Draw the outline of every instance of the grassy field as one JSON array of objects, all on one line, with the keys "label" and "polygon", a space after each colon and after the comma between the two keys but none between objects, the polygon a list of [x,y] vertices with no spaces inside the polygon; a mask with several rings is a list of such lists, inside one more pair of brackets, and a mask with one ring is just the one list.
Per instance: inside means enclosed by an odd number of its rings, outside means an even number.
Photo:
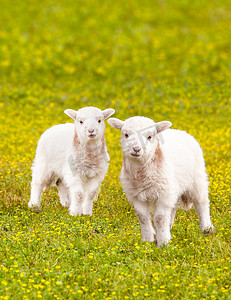
[{"label": "grassy field", "polygon": [[[231,229],[231,174],[230,170],[231,134],[230,124],[231,118],[231,3],[227,0],[216,1],[202,0],[189,1],[181,0],[160,1],[142,0],[115,1],[79,0],[39,0],[12,1],[2,0],[0,18],[0,231],[0,299],[211,299],[231,299],[231,249],[230,245]],[[200,142],[203,149],[210,181],[211,216],[217,233],[207,236],[200,233],[196,211],[185,212],[179,208],[172,232],[173,237],[168,247],[158,248],[153,244],[141,243],[140,228],[133,210],[127,202],[119,181],[122,156],[119,144],[119,133],[107,125],[106,138],[111,161],[98,201],[94,205],[94,215],[90,217],[70,217],[67,209],[60,206],[56,188],[51,188],[44,193],[42,203],[43,211],[39,214],[28,210],[32,164],[37,142],[42,132],[52,125],[71,121],[63,112],[67,108],[76,109],[90,105],[104,109],[112,106],[116,111],[114,116],[122,119],[141,114],[157,121],[168,120],[173,123],[173,127],[188,131]]]}]

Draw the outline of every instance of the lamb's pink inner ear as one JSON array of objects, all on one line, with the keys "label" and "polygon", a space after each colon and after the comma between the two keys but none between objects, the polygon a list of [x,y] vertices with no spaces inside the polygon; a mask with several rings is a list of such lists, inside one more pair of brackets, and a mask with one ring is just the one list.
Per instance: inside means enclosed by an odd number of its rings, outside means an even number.
[{"label": "lamb's pink inner ear", "polygon": [[156,123],[157,134],[158,133],[159,133],[171,127],[172,125],[172,123],[168,121],[161,121],[163,122]]},{"label": "lamb's pink inner ear", "polygon": [[77,111],[71,109],[67,109],[63,112],[71,118],[75,120],[76,119]]},{"label": "lamb's pink inner ear", "polygon": [[124,123],[124,121],[122,121],[116,118],[111,118],[108,120],[109,126],[110,124],[113,128],[117,129],[121,129],[123,127]]},{"label": "lamb's pink inner ear", "polygon": [[115,110],[110,108],[108,109],[106,109],[102,111],[103,117],[104,115],[104,120],[108,118],[115,113]]}]

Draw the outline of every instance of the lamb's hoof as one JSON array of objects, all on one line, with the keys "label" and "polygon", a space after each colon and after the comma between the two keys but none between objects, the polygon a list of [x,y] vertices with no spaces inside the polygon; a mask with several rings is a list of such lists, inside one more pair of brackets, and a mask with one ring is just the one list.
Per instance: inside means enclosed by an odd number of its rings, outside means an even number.
[{"label": "lamb's hoof", "polygon": [[83,212],[83,216],[84,215],[92,216],[92,212]]},{"label": "lamb's hoof", "polygon": [[82,213],[77,211],[69,210],[69,214],[72,216],[78,216],[79,214],[79,217]]},{"label": "lamb's hoof", "polygon": [[216,231],[214,226],[212,224],[211,226],[202,230],[203,234],[209,235],[215,233],[215,231]]},{"label": "lamb's hoof", "polygon": [[156,246],[159,247],[163,247],[168,246],[169,243],[171,239],[167,238],[166,239],[156,240]]},{"label": "lamb's hoof", "polygon": [[165,247],[169,246],[169,242],[159,243],[155,242],[157,243],[155,243],[158,248]]},{"label": "lamb's hoof", "polygon": [[93,211],[94,210],[83,207],[83,212],[82,213],[83,215],[87,215],[92,216],[93,212]]},{"label": "lamb's hoof", "polygon": [[60,202],[63,207],[69,207],[69,203],[67,202]]},{"label": "lamb's hoof", "polygon": [[155,236],[151,237],[148,237],[150,238],[144,237],[142,237],[141,240],[142,242],[146,242],[151,243],[156,242],[156,240]]},{"label": "lamb's hoof", "polygon": [[30,202],[29,201],[28,206],[29,208],[33,210],[33,211],[38,213],[42,211],[42,210],[41,206],[38,206]]}]

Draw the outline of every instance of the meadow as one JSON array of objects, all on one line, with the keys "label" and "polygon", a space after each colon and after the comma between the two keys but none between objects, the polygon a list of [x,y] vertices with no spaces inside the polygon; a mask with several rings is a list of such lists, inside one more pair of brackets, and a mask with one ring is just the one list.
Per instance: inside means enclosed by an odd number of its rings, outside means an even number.
[{"label": "meadow", "polygon": [[[181,0],[144,0],[110,1],[86,0],[39,0],[12,1],[2,0],[0,16],[0,235],[0,299],[176,299],[231,299],[231,248],[230,244],[231,230],[231,166],[230,162],[231,144],[231,30],[231,3],[227,0],[216,1],[202,0],[189,1]],[[216,233],[212,235],[203,235],[199,230],[197,214],[194,209],[186,212],[179,207],[172,231],[172,240],[168,246],[158,248],[153,244],[141,242],[140,227],[132,207],[128,203],[120,185],[119,176],[122,160],[122,153],[119,145],[120,133],[106,124],[106,140],[111,159],[108,173],[103,183],[98,201],[94,203],[94,216],[70,217],[67,209],[60,205],[56,188],[52,187],[42,195],[42,213],[32,212],[27,205],[30,193],[31,167],[39,137],[49,126],[72,121],[62,112],[67,108],[76,109],[90,105],[103,109],[111,107],[116,110],[115,117],[122,119],[141,114],[157,121],[170,120],[175,128],[185,130],[196,137],[202,146],[210,181],[211,214]]]}]

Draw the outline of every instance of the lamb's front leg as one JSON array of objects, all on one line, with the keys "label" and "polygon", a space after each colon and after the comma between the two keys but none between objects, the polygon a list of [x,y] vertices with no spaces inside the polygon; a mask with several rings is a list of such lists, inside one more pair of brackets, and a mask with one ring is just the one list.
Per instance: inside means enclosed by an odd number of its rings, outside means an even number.
[{"label": "lamb's front leg", "polygon": [[70,195],[70,201],[69,214],[73,216],[81,215],[83,213],[82,206],[84,198],[84,191],[82,186],[81,185],[77,185],[75,186],[71,186],[69,187]]},{"label": "lamb's front leg", "polygon": [[98,179],[95,178],[86,183],[86,193],[82,208],[83,210],[83,215],[89,215],[91,216],[93,212],[93,202],[97,200],[99,187],[101,181]]},{"label": "lamb's front leg", "polygon": [[142,241],[153,242],[155,241],[155,231],[152,225],[150,212],[149,207],[149,205],[145,202],[135,199],[130,200],[129,198],[129,202],[130,202],[133,204],[135,212],[141,228],[141,237]]},{"label": "lamb's front leg", "polygon": [[171,238],[170,227],[171,229],[171,218],[172,210],[173,208],[166,205],[160,204],[162,203],[157,203],[155,210],[154,217],[154,223],[156,231],[156,239],[157,245],[158,247],[164,245],[164,244],[168,244]]}]

